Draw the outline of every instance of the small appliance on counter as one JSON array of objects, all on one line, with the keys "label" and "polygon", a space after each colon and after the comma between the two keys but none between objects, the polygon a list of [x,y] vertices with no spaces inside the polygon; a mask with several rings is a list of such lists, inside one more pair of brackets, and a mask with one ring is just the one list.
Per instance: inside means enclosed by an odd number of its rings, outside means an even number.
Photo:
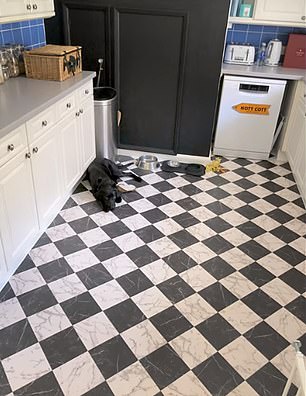
[{"label": "small appliance on counter", "polygon": [[281,58],[282,47],[282,43],[281,41],[277,39],[273,39],[268,43],[265,56],[264,65],[267,66],[276,67],[274,66],[279,66],[280,56]]},{"label": "small appliance on counter", "polygon": [[306,34],[290,34],[288,43],[286,49],[283,67],[306,69]]},{"label": "small appliance on counter", "polygon": [[252,65],[254,64],[255,56],[255,47],[248,44],[234,44],[232,43],[227,45],[225,53],[224,61],[225,63],[243,65]]}]

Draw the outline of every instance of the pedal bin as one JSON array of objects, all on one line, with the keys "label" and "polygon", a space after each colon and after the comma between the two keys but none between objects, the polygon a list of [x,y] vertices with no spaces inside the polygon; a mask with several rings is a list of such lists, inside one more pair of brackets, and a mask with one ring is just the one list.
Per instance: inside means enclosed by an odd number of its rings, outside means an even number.
[{"label": "pedal bin", "polygon": [[96,87],[94,90],[94,101],[95,123],[96,145],[97,159],[107,158],[114,161],[116,154],[116,146],[118,131],[118,120],[117,122],[118,106],[117,93],[115,89],[111,87]]}]

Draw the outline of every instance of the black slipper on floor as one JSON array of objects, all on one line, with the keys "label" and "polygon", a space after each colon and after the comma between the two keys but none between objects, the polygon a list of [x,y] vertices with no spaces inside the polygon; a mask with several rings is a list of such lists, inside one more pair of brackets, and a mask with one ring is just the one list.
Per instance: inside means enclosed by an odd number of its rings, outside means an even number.
[{"label": "black slipper on floor", "polygon": [[166,172],[170,172],[183,173],[190,175],[197,176],[201,176],[205,174],[205,168],[203,165],[197,164],[190,164],[180,163],[179,166],[175,166],[175,167],[168,165],[168,161],[164,161],[163,163],[162,161],[161,169]]}]

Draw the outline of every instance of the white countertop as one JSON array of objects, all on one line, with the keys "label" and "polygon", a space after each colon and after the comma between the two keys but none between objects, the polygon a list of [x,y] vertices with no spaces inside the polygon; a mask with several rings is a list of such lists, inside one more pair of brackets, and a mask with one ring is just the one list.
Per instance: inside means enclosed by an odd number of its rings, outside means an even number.
[{"label": "white countertop", "polygon": [[35,116],[68,94],[94,77],[96,72],[85,71],[63,82],[29,79],[24,76],[10,79],[0,86],[0,138],[4,137],[8,133]]},{"label": "white countertop", "polygon": [[306,81],[306,70],[304,69],[289,68],[285,68],[281,66],[276,67],[262,66],[247,66],[241,65],[227,64],[223,63],[221,70],[222,74],[233,75],[239,75],[251,77],[258,77],[273,78],[291,80],[302,80]]}]

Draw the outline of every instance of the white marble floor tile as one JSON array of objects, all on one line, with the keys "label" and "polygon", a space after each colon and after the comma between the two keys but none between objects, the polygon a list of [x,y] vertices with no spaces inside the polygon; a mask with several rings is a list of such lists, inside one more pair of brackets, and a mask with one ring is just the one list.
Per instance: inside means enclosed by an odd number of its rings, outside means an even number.
[{"label": "white marble floor tile", "polygon": [[[290,246],[297,250],[306,257],[306,241],[305,237],[301,237],[293,241],[289,244]],[[306,262],[306,260],[304,260],[304,265]],[[306,230],[305,231],[306,233]]]},{"label": "white marble floor tile", "polygon": [[237,198],[238,197],[232,196],[228,196],[219,201],[221,202],[228,207],[233,210],[234,210],[241,207],[242,206],[244,206],[244,202]]},{"label": "white marble floor tile", "polygon": [[185,212],[185,210],[180,206],[174,202],[172,202],[165,205],[159,207],[159,209],[167,215],[167,216],[172,217],[176,216]]},{"label": "white marble floor tile", "polygon": [[276,301],[283,306],[287,305],[290,302],[299,296],[299,293],[297,292],[292,288],[280,279],[279,278],[275,278],[270,282],[262,286],[261,289]]},{"label": "white marble floor tile", "polygon": [[216,216],[214,213],[205,207],[199,207],[189,211],[188,213],[193,216],[200,221],[203,222],[212,218]]},{"label": "white marble floor tile", "polygon": [[266,231],[270,231],[278,227],[279,225],[279,223],[270,217],[265,214],[263,214],[259,216],[252,220],[252,222]]},{"label": "white marble floor tile", "polygon": [[211,394],[204,386],[195,375],[192,371],[191,371],[182,376],[167,387],[162,390],[164,396],[211,396]]},{"label": "white marble floor tile", "polygon": [[107,212],[103,212],[101,211],[90,216],[90,217],[97,225],[101,227],[102,226],[115,222],[119,220],[112,211]]},{"label": "white marble floor tile", "polygon": [[240,298],[240,299],[257,289],[257,286],[240,273],[239,272],[235,272],[224,278],[220,280],[220,283],[233,293],[236,297]]},{"label": "white marble floor tile", "polygon": [[162,258],[172,254],[180,250],[178,246],[167,237],[166,237],[159,239],[152,242],[147,245],[158,255],[158,256]]},{"label": "white marble floor tile", "polygon": [[137,192],[141,195],[146,198],[154,195],[159,194],[159,191],[154,187],[150,185],[146,185],[148,186],[139,187],[137,188]]},{"label": "white marble floor tile", "polygon": [[305,332],[306,328],[305,324],[292,314],[284,308],[282,308],[267,318],[265,321],[288,341],[291,343],[296,340],[300,338]]},{"label": "white marble floor tile", "polygon": [[238,246],[250,240],[250,239],[247,235],[236,228],[232,228],[230,229],[225,231],[221,233],[220,234],[220,235],[233,245],[236,246]]},{"label": "white marble floor tile", "polygon": [[90,191],[82,191],[84,192],[77,193],[72,195],[73,200],[79,205],[82,205],[86,203],[95,201],[95,199],[93,195]]},{"label": "white marble floor tile", "polygon": [[80,338],[84,344],[88,351],[93,348],[118,335],[118,332],[103,312],[101,312],[73,325]]},{"label": "white marble floor tile", "polygon": [[216,282],[216,279],[208,273],[205,269],[200,266],[195,266],[181,273],[180,276],[188,284],[197,292],[203,289]]},{"label": "white marble floor tile", "polygon": [[54,227],[52,227],[46,230],[46,234],[48,235],[52,242],[55,242],[71,236],[76,235],[75,231],[71,228],[69,224],[65,223]]},{"label": "white marble floor tile", "polygon": [[197,263],[200,264],[216,256],[216,254],[202,243],[200,242],[195,244],[194,244],[182,250],[187,254]]},{"label": "white marble floor tile", "polygon": [[248,220],[245,217],[238,213],[234,211],[230,211],[221,215],[220,217],[228,223],[233,226],[236,227],[242,224]]},{"label": "white marble floor tile", "polygon": [[170,219],[165,219],[161,221],[154,224],[154,226],[166,236],[169,235],[173,234],[183,229],[179,224],[172,219],[168,218]]},{"label": "white marble floor tile", "polygon": [[116,243],[116,244],[123,252],[127,252],[131,250],[133,250],[139,247],[144,245],[144,242],[135,234],[131,232],[117,237],[112,240]]},{"label": "white marble floor tile", "polygon": [[161,259],[146,265],[140,268],[143,273],[151,280],[154,285],[158,284],[172,277],[176,276],[176,272],[167,264]]},{"label": "white marble floor tile", "polygon": [[201,297],[197,294],[194,294],[186,298],[175,304],[176,308],[182,313],[193,326],[195,326],[212,316],[216,313],[216,310]]},{"label": "white marble floor tile", "polygon": [[168,180],[167,181],[172,185],[177,188],[182,187],[190,183],[188,182],[180,176],[176,176],[178,177],[171,178]]},{"label": "white marble floor tile", "polygon": [[11,386],[12,390],[14,391],[31,382],[39,378],[45,374],[51,371],[50,366],[39,344],[35,344],[7,358],[2,360],[2,364],[7,376]]},{"label": "white marble floor tile", "polygon": [[91,247],[99,244],[109,240],[111,238],[100,228],[95,228],[90,230],[89,230],[82,233],[78,234],[79,236],[88,247]]},{"label": "white marble floor tile", "polygon": [[271,233],[267,232],[253,239],[268,250],[272,252],[276,251],[277,250],[286,245],[286,243],[281,240],[273,235]]},{"label": "white marble floor tile", "polygon": [[55,260],[62,257],[62,255],[53,243],[50,243],[37,248],[33,248],[29,254],[35,265],[38,266]]},{"label": "white marble floor tile", "polygon": [[188,197],[184,192],[178,189],[174,189],[167,191],[162,194],[164,195],[170,199],[171,201],[175,202],[177,201]]},{"label": "white marble floor tile", "polygon": [[291,267],[291,266],[279,257],[273,253],[269,253],[269,254],[258,260],[258,263],[264,267],[266,269],[276,276],[279,276],[288,271]]},{"label": "white marble floor tile", "polygon": [[216,232],[204,224],[203,223],[199,223],[185,229],[189,232],[189,233],[200,241],[202,241],[216,235]]},{"label": "white marble floor tile", "polygon": [[164,295],[160,290],[155,287],[146,290],[132,297],[132,299],[138,307],[147,317],[151,317],[160,312],[166,309],[172,305],[171,303]]},{"label": "white marble floor tile", "polygon": [[299,235],[301,236],[305,236],[305,223],[301,221],[298,219],[292,219],[292,220],[287,223],[286,222],[286,227],[293,231]]},{"label": "white marble floor tile", "polygon": [[92,253],[90,249],[84,249],[79,251],[78,251],[67,256],[65,256],[65,260],[69,263],[70,267],[76,272],[77,272],[90,267],[96,264],[100,263],[100,260]]},{"label": "white marble floor tile", "polygon": [[234,248],[229,250],[221,254],[220,257],[234,268],[237,270],[239,270],[245,267],[254,262],[254,260],[238,248]]},{"label": "white marble floor tile", "polygon": [[175,340],[170,341],[170,344],[176,352],[187,365],[191,369],[192,369],[213,355],[216,351],[214,347],[201,335],[197,329],[192,328],[174,339]]},{"label": "white marble floor tile", "polygon": [[206,192],[202,192],[198,194],[192,196],[192,200],[193,199],[201,205],[203,206],[208,204],[214,202],[215,200],[211,195]]},{"label": "white marble floor tile", "polygon": [[37,288],[42,286],[46,284],[45,280],[44,279],[37,268],[32,268],[28,270],[14,275],[10,278],[10,284],[14,292],[17,296]]},{"label": "white marble floor tile", "polygon": [[117,281],[113,280],[102,285],[90,290],[90,293],[100,307],[104,310],[125,300],[129,298],[128,294],[121,288]]},{"label": "white marble floor tile", "polygon": [[252,375],[258,370],[265,365],[268,361],[264,356],[243,337],[241,336],[226,346],[219,352],[244,379],[248,379]]},{"label": "white marble floor tile", "polygon": [[0,330],[8,326],[25,318],[26,317],[24,312],[20,305],[18,299],[14,297],[1,303],[0,304]]},{"label": "white marble floor tile", "polygon": [[135,209],[138,213],[142,213],[146,211],[154,209],[155,207],[151,202],[144,198],[129,203],[130,206]]},{"label": "white marble floor tile", "polygon": [[87,216],[86,212],[79,206],[76,206],[74,207],[62,210],[60,213],[61,217],[67,222],[70,222]]},{"label": "white marble floor tile", "polygon": [[121,333],[121,336],[137,358],[140,359],[148,355],[152,352],[156,350],[167,343],[163,336],[159,332],[148,319],[144,321]]},{"label": "white marble floor tile", "polygon": [[49,283],[49,287],[57,300],[60,303],[71,298],[83,293],[87,291],[86,287],[84,285],[81,281],[76,274],[72,274],[62,278],[61,278],[53,282]]},{"label": "white marble floor tile", "polygon": [[239,300],[234,303],[223,309],[220,313],[230,324],[242,334],[243,334],[255,326],[263,320],[252,310],[245,305],[242,301]]},{"label": "white marble floor tile", "polygon": [[133,271],[137,269],[138,268],[130,258],[125,254],[122,254],[116,257],[103,261],[103,265],[114,278],[117,278],[123,275]]},{"label": "white marble floor tile", "polygon": [[243,382],[236,388],[231,392],[227,395],[230,396],[260,396],[247,382]]},{"label": "white marble floor tile", "polygon": [[275,209],[275,206],[269,203],[265,200],[264,199],[260,199],[250,203],[249,205],[255,209],[256,209],[261,212],[265,214],[270,212]]},{"label": "white marble floor tile", "polygon": [[38,340],[41,341],[67,328],[71,326],[71,324],[63,310],[60,305],[56,305],[51,307],[37,313],[27,318]]},{"label": "white marble floor tile", "polygon": [[122,220],[122,221],[131,231],[135,231],[139,229],[143,228],[150,225],[149,221],[148,221],[140,214],[136,214],[138,215],[131,216]]},{"label": "white marble floor tile", "polygon": [[73,359],[59,367],[54,370],[55,377],[56,377],[62,389],[65,396],[80,396],[91,389],[103,382],[104,380],[103,376],[88,352],[87,352]]},{"label": "white marble floor tile", "polygon": [[153,396],[160,391],[152,379],[147,372],[143,367],[140,362],[136,362],[118,373],[109,379],[107,382],[115,396],[121,396]]}]

